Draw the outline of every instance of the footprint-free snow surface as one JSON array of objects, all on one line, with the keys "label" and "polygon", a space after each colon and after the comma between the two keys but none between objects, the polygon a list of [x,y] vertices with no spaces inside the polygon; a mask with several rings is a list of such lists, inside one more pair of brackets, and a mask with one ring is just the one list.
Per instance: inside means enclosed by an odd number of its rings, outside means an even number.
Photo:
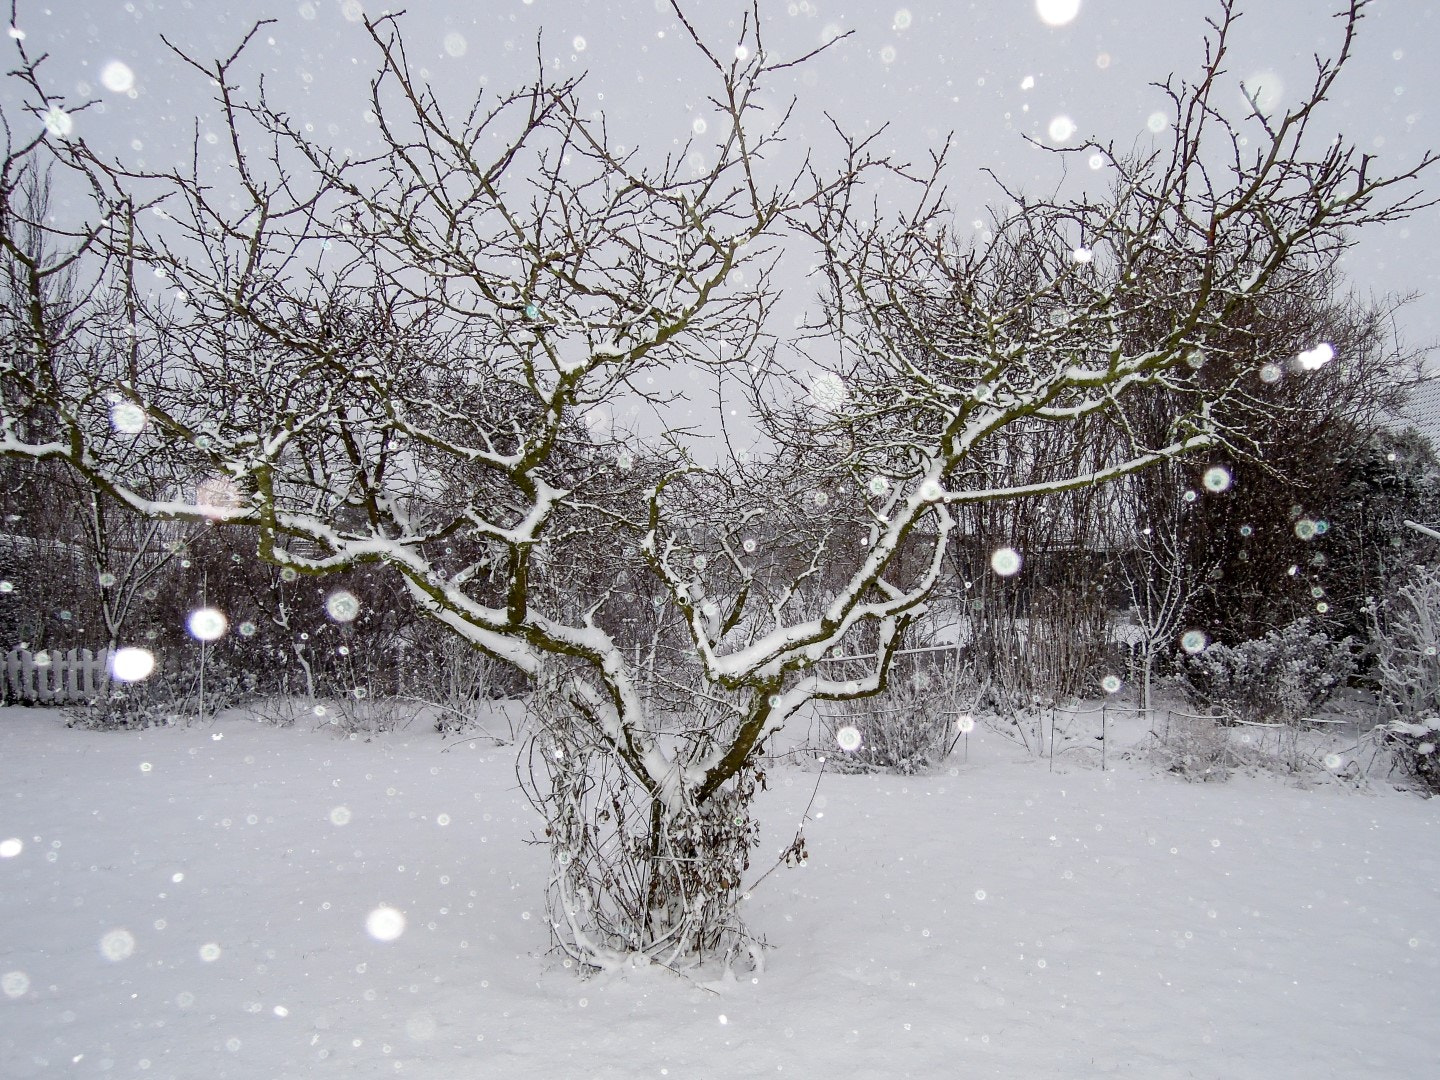
[{"label": "footprint-free snow surface", "polygon": [[[0,727],[0,1075],[211,1078],[346,1077],[482,1078],[987,1077],[1304,1077],[1440,1077],[1440,804],[1375,784],[1368,793],[1324,783],[1304,790],[1269,775],[1193,785],[1130,761],[1059,766],[1027,758],[995,735],[972,734],[967,761],[921,777],[824,775],[806,829],[809,865],[775,870],[749,901],[748,923],[770,943],[763,974],[688,979],[655,970],[581,980],[550,955],[540,904],[545,875],[544,849],[527,845],[538,824],[516,785],[512,751],[413,729],[365,740],[241,720],[119,734],[68,730],[54,711],[4,709]],[[765,831],[756,874],[788,844],[815,787],[815,772],[778,765],[759,807]]]}]

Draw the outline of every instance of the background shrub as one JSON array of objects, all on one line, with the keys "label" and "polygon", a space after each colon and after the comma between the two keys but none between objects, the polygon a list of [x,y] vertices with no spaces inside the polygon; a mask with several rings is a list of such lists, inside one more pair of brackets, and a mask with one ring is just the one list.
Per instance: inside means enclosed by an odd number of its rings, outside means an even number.
[{"label": "background shrub", "polygon": [[1355,642],[1350,636],[1336,642],[1314,627],[1308,618],[1303,618],[1267,635],[1232,646],[1214,643],[1185,661],[1184,672],[1187,695],[1193,704],[1223,712],[1242,722],[1268,722],[1295,725],[1320,707],[1355,672]]},{"label": "background shrub", "polygon": [[1372,642],[1376,663],[1375,674],[1384,721],[1380,733],[1401,766],[1432,792],[1440,792],[1440,761],[1435,750],[1440,744],[1440,570],[1421,566],[1413,569],[1404,584],[1382,603],[1371,605]]},{"label": "background shrub", "polygon": [[828,767],[841,772],[890,772],[915,775],[943,761],[957,738],[957,718],[974,712],[983,693],[971,667],[955,651],[906,653],[896,658],[888,692],[876,698],[832,703],[821,707],[823,738]]}]

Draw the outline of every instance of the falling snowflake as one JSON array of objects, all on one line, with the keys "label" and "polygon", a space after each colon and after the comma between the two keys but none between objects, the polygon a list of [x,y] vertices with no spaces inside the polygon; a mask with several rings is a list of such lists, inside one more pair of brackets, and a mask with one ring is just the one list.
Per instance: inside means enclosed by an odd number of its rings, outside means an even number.
[{"label": "falling snowflake", "polygon": [[844,384],[839,376],[831,372],[824,372],[811,379],[810,397],[819,408],[832,413],[838,412],[844,405],[849,395]]},{"label": "falling snowflake", "polygon": [[223,637],[228,628],[228,619],[222,611],[212,606],[194,610],[188,617],[187,626],[190,635],[200,642],[213,642]]},{"label": "falling snowflake", "polygon": [[74,122],[72,118],[64,109],[57,105],[46,111],[43,117],[44,125],[48,133],[57,138],[67,138],[74,133]]},{"label": "falling snowflake", "polygon": [[134,89],[135,83],[135,76],[133,70],[126,64],[118,60],[112,60],[103,67],[100,74],[100,80],[106,89],[114,93],[127,93]]},{"label": "falling snowflake", "polygon": [[1021,555],[1013,548],[1008,546],[997,549],[991,556],[990,563],[993,571],[998,575],[1005,577],[1013,576],[1020,571],[1023,561]]},{"label": "falling snowflake", "polygon": [[123,929],[116,929],[105,934],[100,941],[100,952],[107,960],[118,962],[129,958],[134,953],[136,946],[135,938],[130,931]]},{"label": "falling snowflake", "polygon": [[1305,371],[1312,371],[1317,370],[1334,359],[1335,353],[1333,347],[1329,344],[1323,342],[1309,350],[1303,351],[1298,355],[1296,362],[1299,369]]},{"label": "falling snowflake", "polygon": [[371,911],[366,920],[366,931],[378,941],[389,942],[398,939],[404,932],[406,925],[406,919],[403,913],[392,907],[382,906]]},{"label": "falling snowflake", "polygon": [[1217,465],[1212,467],[1205,472],[1202,481],[1205,488],[1212,492],[1219,493],[1228,490],[1232,482],[1232,475],[1226,467]]},{"label": "falling snowflake", "polygon": [[131,683],[142,681],[153,672],[155,665],[155,656],[148,650],[136,647],[122,647],[113,654],[110,665],[111,674],[118,681]]},{"label": "falling snowflake", "polygon": [[353,621],[358,617],[361,605],[357,597],[347,590],[339,589],[328,595],[325,604],[327,614],[335,621],[341,623],[348,623]]},{"label": "falling snowflake", "polygon": [[116,402],[109,410],[109,425],[123,435],[137,435],[145,430],[145,411],[133,402]]},{"label": "falling snowflake", "polygon": [[1263,115],[1273,112],[1281,102],[1284,91],[1283,83],[1277,74],[1272,71],[1266,70],[1254,74],[1242,84],[1246,104],[1252,106]]},{"label": "falling snowflake", "polygon": [[1078,15],[1082,0],[1036,0],[1035,9],[1041,20],[1047,25],[1057,27],[1065,25],[1073,21]]}]

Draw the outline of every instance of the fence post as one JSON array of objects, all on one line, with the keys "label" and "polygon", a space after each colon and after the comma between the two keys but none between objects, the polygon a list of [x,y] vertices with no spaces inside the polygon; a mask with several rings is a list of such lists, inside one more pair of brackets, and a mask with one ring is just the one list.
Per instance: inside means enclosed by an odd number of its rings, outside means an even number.
[{"label": "fence post", "polygon": [[71,649],[66,652],[59,674],[61,694],[64,700],[73,700],[79,696],[80,678],[80,665],[83,661],[81,649]]},{"label": "fence post", "polygon": [[77,688],[83,699],[88,700],[92,697],[93,677],[93,671],[95,659],[93,650],[87,648],[81,650],[82,662],[76,673]]},{"label": "fence post", "polygon": [[16,680],[17,697],[27,701],[33,701],[37,699],[35,680],[36,673],[32,654],[27,650],[16,650]]},{"label": "fence post", "polygon": [[83,691],[87,697],[96,696],[104,692],[108,674],[109,659],[108,648],[97,654],[90,653],[88,649],[89,659],[83,670]]},{"label": "fence post", "polygon": [[52,675],[55,664],[55,655],[53,651],[43,650],[41,655],[45,657],[44,665],[38,662],[38,657],[34,658],[36,670],[36,688],[40,700],[49,703],[56,697]]}]

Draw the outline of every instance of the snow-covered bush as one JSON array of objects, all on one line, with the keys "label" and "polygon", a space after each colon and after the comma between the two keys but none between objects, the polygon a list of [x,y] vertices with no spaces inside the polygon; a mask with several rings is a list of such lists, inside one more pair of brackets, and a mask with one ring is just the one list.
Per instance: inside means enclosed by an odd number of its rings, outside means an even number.
[{"label": "snow-covered bush", "polygon": [[447,734],[479,733],[502,744],[515,742],[517,734],[513,725],[504,733],[485,729],[482,719],[496,714],[491,703],[495,700],[519,695],[525,686],[514,672],[456,636],[448,634],[433,635],[424,650],[415,650],[413,671],[404,692],[414,700],[427,706],[433,711],[436,731]]},{"label": "snow-covered bush", "polygon": [[1440,713],[1418,717],[1415,721],[1392,720],[1383,727],[1383,734],[1401,764],[1431,792],[1440,793],[1440,733]]},{"label": "snow-covered bush", "polygon": [[1440,759],[1436,759],[1440,741],[1440,569],[1415,567],[1408,582],[1397,589],[1385,602],[1371,606],[1372,644],[1376,659],[1376,675],[1386,722],[1381,732],[1403,766],[1431,791],[1440,791]]},{"label": "snow-covered bush", "polygon": [[822,754],[833,770],[847,773],[892,772],[909,775],[921,772],[942,760],[947,748],[948,725],[943,718],[928,714],[925,702],[917,700],[909,688],[886,699],[879,705],[870,702],[832,709],[824,722],[824,743],[830,748]]},{"label": "snow-covered bush", "polygon": [[822,745],[828,769],[843,772],[889,772],[912,775],[942,762],[957,739],[957,718],[975,712],[982,690],[969,666],[950,653],[938,664],[930,653],[900,657],[892,671],[889,691],[877,698],[828,703],[822,710]]},{"label": "snow-covered bush", "polygon": [[168,653],[153,674],[143,681],[129,684],[113,683],[107,692],[89,701],[69,706],[65,711],[68,726],[99,730],[136,729],[189,723],[202,715],[211,717],[218,711],[238,705],[255,693],[258,681],[256,675],[214,654],[207,657],[202,681],[197,657]]},{"label": "snow-covered bush", "polygon": [[1262,638],[1245,641],[1234,647],[1215,642],[1185,661],[1184,673],[1191,702],[1209,709],[1221,711],[1245,722],[1297,723],[1320,707],[1355,672],[1355,642],[1349,636],[1337,642],[1314,628],[1309,618],[1302,618],[1279,630],[1272,630]]},{"label": "snow-covered bush", "polygon": [[1213,717],[1170,713],[1163,731],[1152,732],[1153,741],[1148,748],[1148,757],[1163,768],[1194,782],[1207,782],[1227,779],[1234,761],[1226,731]]}]

